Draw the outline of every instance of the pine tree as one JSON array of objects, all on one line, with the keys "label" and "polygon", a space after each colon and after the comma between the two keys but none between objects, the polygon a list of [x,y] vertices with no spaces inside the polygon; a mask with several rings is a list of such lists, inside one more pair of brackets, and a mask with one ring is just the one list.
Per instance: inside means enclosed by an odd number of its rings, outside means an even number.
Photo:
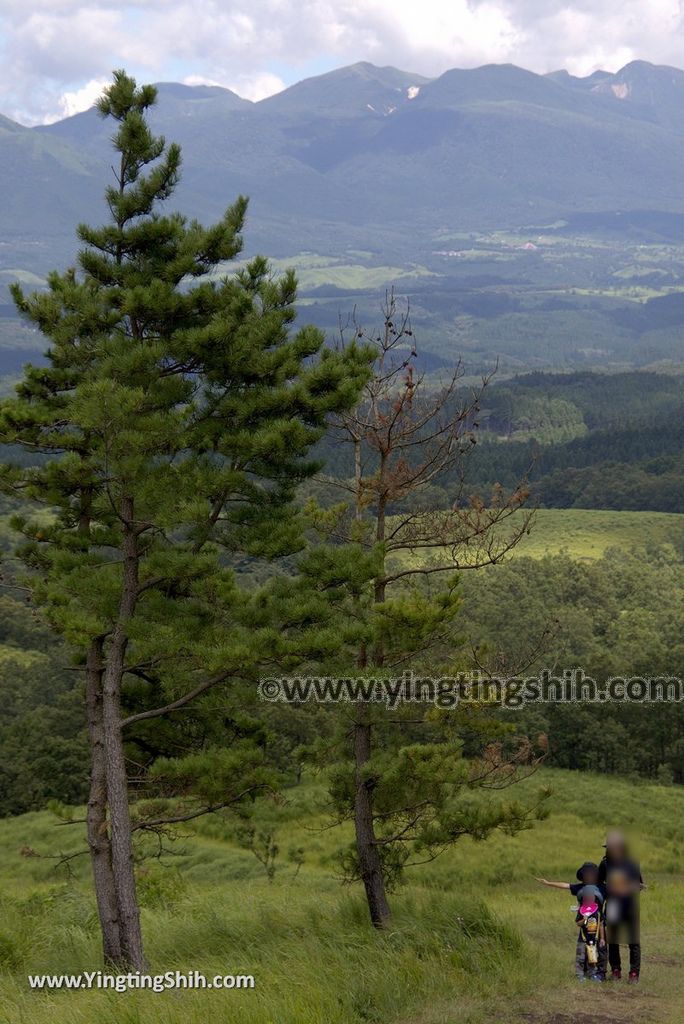
[{"label": "pine tree", "polygon": [[[215,688],[249,676],[262,656],[245,616],[245,601],[231,569],[231,560],[284,555],[301,546],[301,523],[292,502],[297,485],[317,468],[308,452],[324,431],[327,416],[353,405],[368,371],[368,358],[359,347],[340,355],[324,348],[321,334],[308,326],[292,333],[297,282],[291,272],[275,280],[265,259],[256,258],[231,276],[220,277],[216,269],[239,254],[247,200],[240,198],[211,228],[160,208],[179,182],[180,148],[152,134],[147,117],[157,93],[119,70],[98,104],[99,113],[115,122],[116,180],[105,192],[111,218],[103,227],[80,226],[78,268],[49,275],[47,291],[26,296],[17,285],[13,294],[19,310],[50,340],[46,365],[28,367],[14,397],[0,405],[0,440],[33,457],[0,466],[1,489],[44,513],[16,516],[30,597],[51,627],[68,642],[84,669],[91,766],[87,826],[105,959],[117,967],[143,969],[144,958],[135,881],[133,835],[139,823],[131,819],[124,741],[126,730],[144,721],[147,728]],[[206,804],[230,803],[263,784],[264,775],[249,749],[242,758],[239,748],[222,762]],[[175,774],[207,780],[212,773],[191,764]],[[132,684],[142,688],[135,714],[126,709]]]}]

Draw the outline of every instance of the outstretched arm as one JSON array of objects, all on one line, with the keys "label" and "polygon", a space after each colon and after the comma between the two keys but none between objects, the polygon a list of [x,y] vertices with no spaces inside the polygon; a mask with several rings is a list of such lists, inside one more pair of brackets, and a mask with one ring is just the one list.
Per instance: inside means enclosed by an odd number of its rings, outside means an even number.
[{"label": "outstretched arm", "polygon": [[570,889],[570,883],[564,882],[550,881],[546,879],[537,877],[535,875],[535,880],[546,886],[555,888],[559,889],[568,890]]}]

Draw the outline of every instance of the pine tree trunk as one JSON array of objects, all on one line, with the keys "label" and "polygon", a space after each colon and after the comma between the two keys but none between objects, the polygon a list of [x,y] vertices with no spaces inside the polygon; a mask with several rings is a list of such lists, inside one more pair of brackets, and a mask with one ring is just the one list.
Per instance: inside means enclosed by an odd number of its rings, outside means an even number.
[{"label": "pine tree trunk", "polygon": [[121,959],[121,947],[117,903],[111,857],[111,845],[108,831],[104,735],[102,711],[102,641],[94,640],[91,644],[87,655],[86,672],[86,704],[91,757],[90,789],[86,817],[87,839],[90,851],[105,965],[116,965]]},{"label": "pine tree trunk", "polygon": [[111,829],[111,858],[118,911],[121,942],[121,966],[142,971],[145,966],[136,889],[132,837],[125,758],[120,724],[119,691],[113,679],[114,673],[107,672],[105,677],[103,707],[104,715],[107,791]]},{"label": "pine tree trunk", "polygon": [[128,639],[127,634],[128,623],[134,612],[138,595],[138,560],[137,539],[133,524],[133,501],[123,498],[121,512],[124,528],[122,548],[124,557],[122,590],[117,621],[108,650],[103,682],[103,714],[105,749],[107,794],[111,827],[111,851],[121,939],[121,957],[123,966],[143,972],[145,965],[135,879],[132,834],[120,709],[121,691]]},{"label": "pine tree trunk", "polygon": [[371,756],[371,726],[365,715],[365,709],[359,708],[364,719],[358,718],[354,727],[354,748],[356,771],[355,810],[355,827],[357,855],[360,875],[364,885],[371,921],[376,928],[384,928],[390,919],[390,910],[386,895],[383,868],[375,838],[372,796],[373,782],[363,778],[363,769]]}]

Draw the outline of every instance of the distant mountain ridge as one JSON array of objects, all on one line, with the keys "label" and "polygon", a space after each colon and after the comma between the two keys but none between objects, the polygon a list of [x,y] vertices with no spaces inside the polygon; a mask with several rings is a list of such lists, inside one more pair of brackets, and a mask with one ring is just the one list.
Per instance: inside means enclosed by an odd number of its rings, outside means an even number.
[{"label": "distant mountain ridge", "polygon": [[[684,70],[634,61],[615,73],[599,71],[581,79],[562,71],[541,75],[510,65],[490,65],[468,70],[452,69],[434,79],[364,62],[309,78],[255,104],[222,87],[161,83],[153,126],[184,147],[184,174],[176,202],[191,214],[206,219],[217,216],[240,191],[251,196],[248,243],[277,255],[309,248],[322,253],[357,247],[405,257],[452,231],[545,224],[579,215],[636,209],[684,213]],[[82,219],[98,221],[105,215],[101,195],[110,174],[109,127],[91,110],[48,125],[27,129],[0,115],[0,218],[7,266],[18,265],[42,271],[73,248],[73,224]]]}]

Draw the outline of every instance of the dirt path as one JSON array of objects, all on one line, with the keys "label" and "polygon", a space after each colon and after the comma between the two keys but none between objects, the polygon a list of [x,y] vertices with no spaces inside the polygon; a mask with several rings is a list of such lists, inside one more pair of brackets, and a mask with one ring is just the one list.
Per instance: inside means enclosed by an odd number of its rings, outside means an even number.
[{"label": "dirt path", "polygon": [[511,1024],[593,1024],[681,1024],[684,1019],[684,980],[681,960],[661,954],[643,957],[642,978],[638,985],[630,985],[624,978],[619,982],[607,981],[601,985],[590,983],[570,983],[561,989],[553,990],[542,988],[533,1005],[519,1005],[510,1018]]}]

